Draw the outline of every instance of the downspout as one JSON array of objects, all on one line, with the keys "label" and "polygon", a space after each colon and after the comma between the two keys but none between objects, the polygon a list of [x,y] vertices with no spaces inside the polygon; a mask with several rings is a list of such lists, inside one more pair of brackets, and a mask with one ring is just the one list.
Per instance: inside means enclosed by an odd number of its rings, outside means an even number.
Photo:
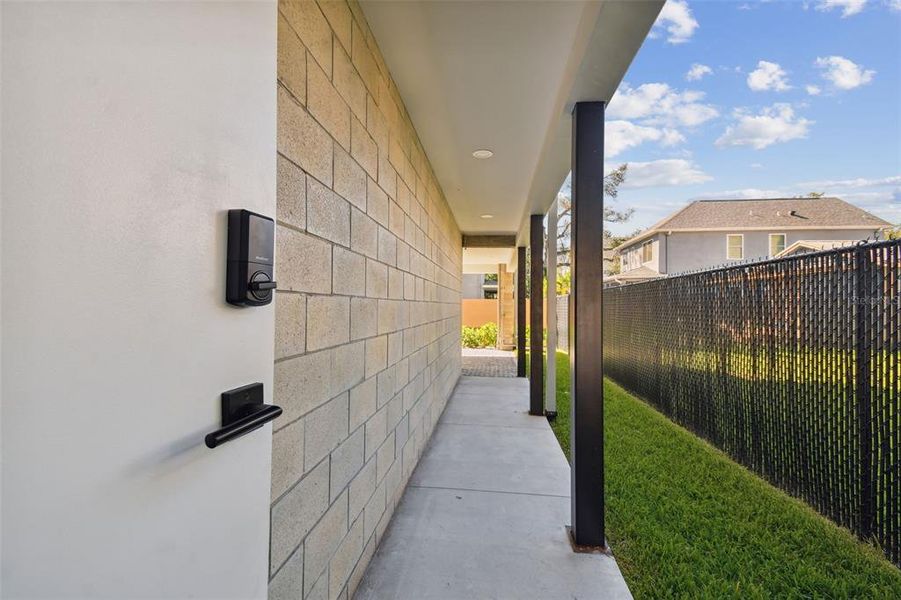
[{"label": "downspout", "polygon": [[665,251],[664,270],[664,274],[669,274],[668,264],[669,260],[668,240],[672,232],[668,230],[665,234]]}]

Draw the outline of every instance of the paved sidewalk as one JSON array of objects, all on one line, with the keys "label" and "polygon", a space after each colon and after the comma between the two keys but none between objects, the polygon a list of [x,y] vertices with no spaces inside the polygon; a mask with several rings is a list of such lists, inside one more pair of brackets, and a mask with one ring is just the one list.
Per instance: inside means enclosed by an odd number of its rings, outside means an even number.
[{"label": "paved sidewalk", "polygon": [[357,600],[494,599],[579,600],[632,598],[612,556],[573,553],[564,526],[570,522],[569,467],[545,418],[528,416],[528,379],[463,377],[453,394],[355,596]]},{"label": "paved sidewalk", "polygon": [[514,352],[491,349],[482,349],[462,348],[462,374],[466,376],[497,377],[516,377],[516,357]]}]

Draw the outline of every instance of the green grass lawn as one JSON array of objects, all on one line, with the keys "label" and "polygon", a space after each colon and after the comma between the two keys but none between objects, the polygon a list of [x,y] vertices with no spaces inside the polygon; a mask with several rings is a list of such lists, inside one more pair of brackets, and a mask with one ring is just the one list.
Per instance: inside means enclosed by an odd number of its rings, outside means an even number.
[{"label": "green grass lawn", "polygon": [[[799,501],[774,488],[702,440],[678,426],[610,381],[605,383],[607,538],[635,598],[901,598],[901,572],[885,560],[878,549],[858,541],[850,532],[835,525]],[[551,424],[565,452],[569,457],[569,358],[561,351],[557,356],[557,419]]]}]

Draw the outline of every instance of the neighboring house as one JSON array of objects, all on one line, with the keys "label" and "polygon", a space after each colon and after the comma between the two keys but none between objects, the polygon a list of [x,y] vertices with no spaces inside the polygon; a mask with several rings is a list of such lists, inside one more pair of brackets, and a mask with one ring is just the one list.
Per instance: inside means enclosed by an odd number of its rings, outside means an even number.
[{"label": "neighboring house", "polygon": [[464,274],[462,284],[462,299],[496,299],[498,292],[497,274]]},{"label": "neighboring house", "polygon": [[845,247],[858,243],[860,240],[799,240],[775,256],[778,258],[803,254]]},{"label": "neighboring house", "polygon": [[780,256],[789,251],[813,251],[866,239],[890,227],[890,223],[838,198],[795,198],[789,199],[729,200],[702,200],[693,202],[624,243],[617,249],[622,263],[621,273],[610,279],[613,284],[647,280],[665,275],[712,267],[742,260]]},{"label": "neighboring house", "polygon": [[604,286],[615,286],[630,283],[636,283],[658,278],[663,275],[649,267],[643,265],[637,268],[610,275],[604,274]]},{"label": "neighboring house", "polygon": [[484,279],[484,275],[480,274],[464,274],[462,280],[462,289],[461,294],[463,299],[479,299],[483,298],[482,291],[482,287]]}]

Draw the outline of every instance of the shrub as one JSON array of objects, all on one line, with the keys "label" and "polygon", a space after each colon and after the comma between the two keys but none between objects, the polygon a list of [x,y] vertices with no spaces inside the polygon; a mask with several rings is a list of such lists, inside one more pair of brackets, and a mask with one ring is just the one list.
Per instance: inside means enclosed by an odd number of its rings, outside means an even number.
[{"label": "shrub", "polygon": [[478,327],[474,327],[462,326],[462,346],[469,348],[476,348],[495,347],[497,342],[498,327],[496,323],[490,322]]}]

